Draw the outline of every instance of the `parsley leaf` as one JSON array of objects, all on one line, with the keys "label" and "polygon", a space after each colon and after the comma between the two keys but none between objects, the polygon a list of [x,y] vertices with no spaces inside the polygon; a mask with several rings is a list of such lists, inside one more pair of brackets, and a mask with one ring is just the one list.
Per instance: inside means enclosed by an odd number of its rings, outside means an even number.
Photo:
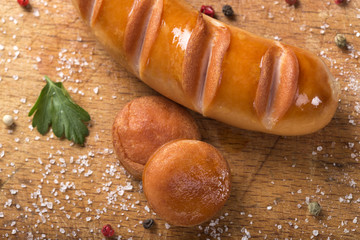
[{"label": "parsley leaf", "polygon": [[60,138],[65,134],[66,138],[78,144],[83,144],[86,136],[88,136],[89,132],[84,122],[90,121],[90,116],[85,110],[75,103],[73,101],[61,82],[53,82],[46,76],[44,77],[47,82],[36,102],[30,111],[28,115],[31,116],[35,113],[32,123],[32,127],[37,127],[37,130],[43,135],[48,132],[50,125],[52,125],[53,131],[56,136]]}]

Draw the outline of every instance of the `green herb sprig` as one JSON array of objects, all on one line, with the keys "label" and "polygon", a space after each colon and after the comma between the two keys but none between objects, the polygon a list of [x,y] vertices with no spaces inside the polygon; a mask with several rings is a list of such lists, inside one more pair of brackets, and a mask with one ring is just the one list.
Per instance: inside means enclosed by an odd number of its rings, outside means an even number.
[{"label": "green herb sprig", "polygon": [[90,121],[90,115],[85,110],[75,103],[73,101],[61,82],[53,82],[45,75],[46,85],[42,90],[36,102],[30,111],[28,115],[31,116],[35,113],[32,122],[32,126],[37,128],[38,131],[43,135],[49,131],[49,127],[51,126],[55,135],[60,138],[64,136],[69,140],[79,144],[83,144],[85,140],[85,137],[89,135],[88,129],[84,122]]}]

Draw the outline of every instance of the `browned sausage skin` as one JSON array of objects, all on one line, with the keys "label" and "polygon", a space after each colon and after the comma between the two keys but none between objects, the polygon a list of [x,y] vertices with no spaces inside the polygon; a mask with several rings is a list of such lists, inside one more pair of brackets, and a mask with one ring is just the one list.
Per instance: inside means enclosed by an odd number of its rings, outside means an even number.
[{"label": "browned sausage skin", "polygon": [[308,51],[257,36],[235,27],[227,25],[205,15],[200,14],[182,0],[73,0],[82,17],[89,25],[97,38],[109,51],[112,56],[145,83],[163,95],[181,104],[206,116],[240,128],[282,135],[300,135],[315,132],[329,123],[336,110],[338,102],[338,91],[332,75],[321,59]]}]

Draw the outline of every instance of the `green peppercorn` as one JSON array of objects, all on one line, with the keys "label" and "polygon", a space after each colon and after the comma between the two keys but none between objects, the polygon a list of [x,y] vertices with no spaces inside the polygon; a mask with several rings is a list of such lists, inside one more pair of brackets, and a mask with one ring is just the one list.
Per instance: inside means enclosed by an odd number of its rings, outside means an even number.
[{"label": "green peppercorn", "polygon": [[222,9],[223,12],[225,16],[230,17],[232,17],[234,14],[234,12],[231,6],[229,5],[224,5]]},{"label": "green peppercorn", "polygon": [[340,34],[337,34],[335,37],[335,41],[336,45],[340,48],[346,48],[347,45],[347,41],[344,35]]},{"label": "green peppercorn", "polygon": [[317,202],[311,202],[311,204],[310,202],[308,206],[309,212],[310,214],[314,216],[318,216],[319,215],[321,211],[321,207],[319,203]]}]

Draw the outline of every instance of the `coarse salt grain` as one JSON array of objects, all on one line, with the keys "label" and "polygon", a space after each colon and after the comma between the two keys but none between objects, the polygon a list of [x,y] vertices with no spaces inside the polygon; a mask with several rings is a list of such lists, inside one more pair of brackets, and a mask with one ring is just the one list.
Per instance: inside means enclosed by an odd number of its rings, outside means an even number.
[{"label": "coarse salt grain", "polygon": [[311,102],[311,104],[317,107],[317,105],[318,107],[320,103],[321,103],[323,102],[319,99],[320,98],[316,96],[316,97],[313,98]]},{"label": "coarse salt grain", "polygon": [[12,195],[16,195],[18,192],[18,190],[12,189],[9,190]]},{"label": "coarse salt grain", "polygon": [[95,87],[93,90],[94,93],[97,94],[98,94],[99,90],[99,87]]},{"label": "coarse salt grain", "polygon": [[150,212],[150,210],[148,206],[147,205],[144,207],[145,211]]},{"label": "coarse salt grain", "polygon": [[39,10],[38,9],[34,9],[33,14],[35,17],[39,17],[40,15]]}]

